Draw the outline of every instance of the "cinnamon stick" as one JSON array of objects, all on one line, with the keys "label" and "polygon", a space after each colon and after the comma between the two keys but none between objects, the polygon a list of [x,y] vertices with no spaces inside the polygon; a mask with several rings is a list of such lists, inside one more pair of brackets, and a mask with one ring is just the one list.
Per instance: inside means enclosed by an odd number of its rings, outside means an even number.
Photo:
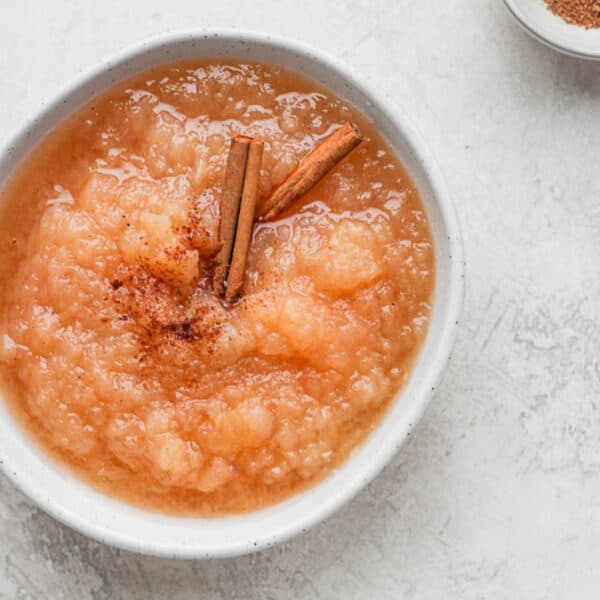
[{"label": "cinnamon stick", "polygon": [[222,246],[216,258],[216,265],[213,280],[213,287],[216,293],[221,296],[224,292],[226,279],[232,255],[239,212],[248,155],[251,139],[244,136],[235,136],[232,141],[225,173],[221,206],[221,218],[219,236]]},{"label": "cinnamon stick", "polygon": [[270,220],[285,210],[316,184],[363,140],[356,126],[346,121],[343,126],[327,138],[300,162],[296,169],[277,187],[268,199],[261,204],[257,214],[264,220]]},{"label": "cinnamon stick", "polygon": [[263,141],[255,139],[250,143],[246,165],[244,181],[231,261],[227,278],[225,297],[227,302],[232,302],[239,294],[243,284],[246,261],[252,233],[258,189],[258,184],[264,145]]}]

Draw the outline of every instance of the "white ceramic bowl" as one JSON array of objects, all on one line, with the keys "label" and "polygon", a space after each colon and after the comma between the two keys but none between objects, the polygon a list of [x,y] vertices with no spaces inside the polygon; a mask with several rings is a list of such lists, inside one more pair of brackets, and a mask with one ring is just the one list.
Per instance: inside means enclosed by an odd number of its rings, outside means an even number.
[{"label": "white ceramic bowl", "polygon": [[379,472],[409,436],[435,391],[450,356],[457,332],[462,306],[464,283],[463,253],[457,218],[440,172],[430,152],[403,113],[381,95],[379,90],[360,79],[339,62],[303,45],[261,34],[211,30],[171,34],[142,44],[99,66],[81,77],[40,110],[0,151],[0,185],[16,165],[48,131],[84,102],[119,81],[158,64],[183,59],[225,56],[276,63],[302,72],[351,102],[376,124],[394,148],[410,172],[419,190],[431,220],[436,251],[437,277],[430,330],[409,382],[396,399],[382,423],[342,467],[317,486],[280,504],[253,513],[216,519],[184,518],[153,513],[126,504],[97,492],[47,457],[12,419],[4,403],[0,401],[0,461],[2,468],[18,487],[43,509],[62,522],[95,539],[126,549],[146,554],[185,558],[228,556],[246,553],[275,544],[314,525],[332,513],[351,498]]},{"label": "white ceramic bowl", "polygon": [[575,57],[596,60],[600,60],[600,28],[588,29],[568,23],[548,9],[544,0],[504,0],[506,6],[519,23],[531,36],[548,46],[563,53]]}]

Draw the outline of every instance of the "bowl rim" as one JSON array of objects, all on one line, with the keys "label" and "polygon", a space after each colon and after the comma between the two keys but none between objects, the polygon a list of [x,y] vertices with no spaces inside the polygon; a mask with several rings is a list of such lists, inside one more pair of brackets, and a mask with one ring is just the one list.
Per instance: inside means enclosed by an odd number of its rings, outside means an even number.
[{"label": "bowl rim", "polygon": [[[8,460],[0,460],[0,469],[14,484],[40,508],[65,525],[97,541],[137,553],[154,556],[186,559],[232,557],[257,551],[285,541],[326,519],[350,500],[381,471],[403,444],[422,415],[433,396],[452,353],[460,325],[465,291],[465,265],[463,244],[458,217],[441,171],[429,148],[411,121],[386,92],[375,96],[372,85],[341,60],[307,44],[281,36],[246,29],[205,27],[174,31],[150,37],[127,47],[81,72],[48,100],[42,102],[2,144],[0,155],[8,148],[15,148],[42,115],[51,112],[82,87],[98,78],[108,70],[138,56],[183,42],[201,38],[209,38],[240,43],[261,44],[295,54],[308,61],[315,62],[344,78],[350,86],[366,97],[406,140],[421,165],[443,220],[449,244],[448,288],[444,319],[440,327],[439,342],[423,378],[421,398],[406,415],[407,426],[399,427],[394,443],[382,449],[346,487],[345,491],[308,514],[291,521],[285,528],[271,535],[267,534],[257,540],[245,540],[211,545],[210,550],[201,544],[183,547],[174,542],[150,542],[102,525],[94,521],[93,516],[88,519],[64,510],[40,489],[28,475],[11,468]],[[320,486],[330,478],[326,477],[314,485],[314,489]],[[0,459],[4,454],[0,446]]]},{"label": "bowl rim", "polygon": [[[565,55],[576,58],[593,61],[600,60],[600,48],[596,51],[583,51],[574,45],[562,43],[555,39],[544,29],[538,26],[526,17],[515,0],[504,0],[504,4],[507,9],[524,31],[539,42],[548,47]],[[568,24],[574,27],[578,27],[576,25]]]}]

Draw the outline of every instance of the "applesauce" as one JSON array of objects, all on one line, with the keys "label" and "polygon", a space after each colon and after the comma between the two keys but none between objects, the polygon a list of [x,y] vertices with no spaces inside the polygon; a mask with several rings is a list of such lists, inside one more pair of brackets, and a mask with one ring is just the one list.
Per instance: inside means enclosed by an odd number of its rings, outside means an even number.
[{"label": "applesauce", "polygon": [[[434,252],[428,218],[412,181],[384,139],[352,106],[296,73],[272,65],[217,60],[179,63],[146,72],[98,96],[51,132],[14,173],[1,193],[0,236],[0,366],[5,394],[16,417],[43,448],[101,491],[132,503],[163,512],[211,516],[259,509],[307,488],[335,469],[380,421],[395,394],[405,384],[428,327],[435,278]],[[219,242],[220,200],[230,141],[238,133],[265,140],[258,194],[266,198],[309,151],[347,120],[357,124],[366,140],[292,207],[273,221],[255,223],[240,300],[229,305],[216,296],[211,284]]]}]

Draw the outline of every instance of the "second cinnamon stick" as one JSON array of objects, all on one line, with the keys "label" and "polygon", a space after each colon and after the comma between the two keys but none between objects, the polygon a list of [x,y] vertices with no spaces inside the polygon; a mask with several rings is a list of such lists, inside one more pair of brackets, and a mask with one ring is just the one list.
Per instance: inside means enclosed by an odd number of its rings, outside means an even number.
[{"label": "second cinnamon stick", "polygon": [[285,210],[309,190],[363,140],[358,130],[353,124],[347,122],[327,138],[299,163],[298,167],[278,186],[267,200],[263,202],[258,211],[258,216],[265,220],[270,220]]}]

